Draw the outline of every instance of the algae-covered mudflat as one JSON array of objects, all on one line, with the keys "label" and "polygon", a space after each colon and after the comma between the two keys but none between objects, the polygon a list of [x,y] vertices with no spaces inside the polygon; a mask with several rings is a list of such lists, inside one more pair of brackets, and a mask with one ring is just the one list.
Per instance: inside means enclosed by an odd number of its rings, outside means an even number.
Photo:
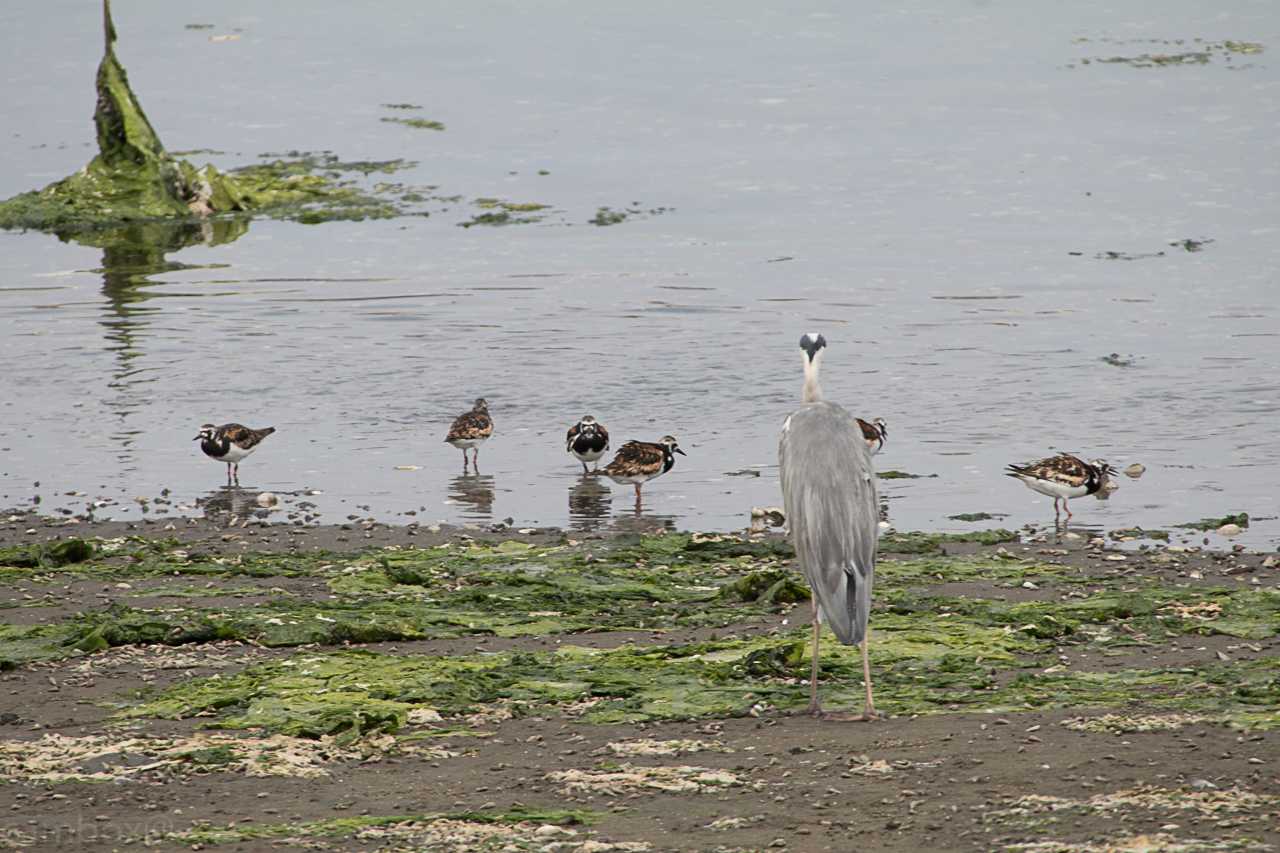
[{"label": "algae-covered mudflat", "polygon": [[[1280,786],[1275,770],[1280,709],[1280,577],[1272,557],[1165,546],[1119,552],[1086,535],[1029,536],[998,529],[958,535],[890,534],[883,537],[870,642],[878,705],[888,718],[869,724],[820,723],[801,713],[807,699],[807,594],[786,541],[776,535],[668,532],[607,536],[548,530],[365,526],[354,544],[342,527],[59,521],[10,512],[0,527],[0,725],[0,786],[6,843],[23,847],[396,850],[846,850],[852,837],[876,836],[879,849],[1068,850],[1250,850],[1277,844]],[[859,662],[851,650],[824,642],[821,678],[830,706],[860,701]]]}]

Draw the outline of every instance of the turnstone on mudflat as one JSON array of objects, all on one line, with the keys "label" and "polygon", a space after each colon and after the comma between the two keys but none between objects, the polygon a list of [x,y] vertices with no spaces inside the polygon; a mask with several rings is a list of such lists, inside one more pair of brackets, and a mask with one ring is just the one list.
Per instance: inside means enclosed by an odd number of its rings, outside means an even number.
[{"label": "turnstone on mudflat", "polygon": [[635,486],[636,500],[639,505],[642,484],[658,477],[670,470],[674,464],[674,453],[686,455],[679,447],[676,437],[667,434],[657,443],[629,441],[621,447],[611,462],[600,470],[613,481],[621,484],[630,483]]},{"label": "turnstone on mudflat", "polygon": [[477,398],[474,403],[472,410],[462,414],[455,418],[445,439],[451,445],[462,450],[464,459],[464,472],[467,468],[467,449],[473,449],[472,462],[478,467],[478,446],[492,435],[494,427],[485,398]]},{"label": "turnstone on mudflat", "polygon": [[861,418],[855,418],[870,451],[873,456],[881,450],[887,440],[887,426],[884,418],[875,418],[871,423]]},{"label": "turnstone on mudflat", "polygon": [[1058,501],[1061,500],[1068,520],[1072,517],[1068,504],[1068,498],[1084,496],[1098,492],[1112,475],[1116,474],[1115,470],[1103,460],[1085,461],[1069,453],[1062,454],[1021,465],[1008,465],[1005,474],[1019,480],[1032,490],[1054,498],[1055,522],[1059,519]]},{"label": "turnstone on mudflat", "polygon": [[238,485],[238,463],[256,450],[259,444],[268,436],[275,432],[275,428],[252,429],[236,423],[230,423],[219,426],[208,424],[201,425],[198,435],[192,440],[201,440],[201,451],[210,458],[227,464],[228,484],[234,481]]},{"label": "turnstone on mudflat", "polygon": [[597,462],[609,448],[609,435],[603,424],[598,423],[593,416],[584,415],[579,422],[569,429],[566,438],[566,450],[583,464],[584,474],[588,471],[587,462]]}]

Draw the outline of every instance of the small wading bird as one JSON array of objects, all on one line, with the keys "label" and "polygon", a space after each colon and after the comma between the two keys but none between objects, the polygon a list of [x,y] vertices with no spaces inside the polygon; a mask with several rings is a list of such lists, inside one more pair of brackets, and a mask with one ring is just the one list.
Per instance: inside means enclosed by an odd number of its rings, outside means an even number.
[{"label": "small wading bird", "polygon": [[472,462],[478,473],[478,447],[492,435],[494,427],[485,398],[477,398],[474,402],[472,410],[460,415],[454,420],[444,441],[462,450],[464,461],[464,473],[468,466],[467,449],[473,449]]},{"label": "small wading bird", "polygon": [[1006,468],[1006,475],[1019,480],[1032,490],[1054,498],[1055,524],[1060,520],[1058,502],[1060,499],[1068,520],[1072,518],[1067,499],[1097,493],[1116,472],[1112,467],[1102,460],[1086,462],[1068,452],[1022,465],[1009,464]]},{"label": "small wading bird", "polygon": [[[879,505],[870,448],[854,418],[842,407],[822,400],[818,379],[825,338],[811,332],[800,339],[804,363],[803,405],[785,419],[779,444],[780,477],[786,517],[800,567],[812,589],[813,647],[809,712],[824,719],[871,719],[875,717],[867,642],[868,621],[878,537]],[[841,643],[861,646],[866,704],[861,716],[822,713],[817,687],[821,622],[825,620]]]},{"label": "small wading bird", "polygon": [[584,415],[579,422],[568,430],[566,438],[566,450],[582,463],[584,473],[588,472],[587,462],[596,463],[609,448],[609,435],[604,425],[597,422],[593,416]]},{"label": "small wading bird", "polygon": [[878,454],[887,440],[887,424],[883,418],[875,418],[871,423],[861,418],[855,418],[872,456]]},{"label": "small wading bird", "polygon": [[642,484],[658,477],[670,470],[674,464],[674,454],[686,455],[679,447],[676,437],[667,434],[657,443],[629,441],[620,448],[612,461],[600,471],[619,484],[631,483],[635,485],[636,505],[640,506]]},{"label": "small wading bird", "polygon": [[236,423],[230,423],[219,426],[208,424],[201,425],[198,435],[192,440],[201,440],[201,451],[210,458],[227,464],[228,485],[233,482],[238,485],[238,463],[255,451],[260,443],[268,436],[275,432],[275,428],[252,429]]}]

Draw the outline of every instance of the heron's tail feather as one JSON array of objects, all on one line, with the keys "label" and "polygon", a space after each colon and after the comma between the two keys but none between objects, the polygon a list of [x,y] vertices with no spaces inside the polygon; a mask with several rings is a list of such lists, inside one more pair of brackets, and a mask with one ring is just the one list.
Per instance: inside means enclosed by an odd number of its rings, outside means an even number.
[{"label": "heron's tail feather", "polygon": [[831,587],[817,586],[816,591],[822,616],[840,642],[849,645],[859,644],[865,635],[869,615],[871,592],[871,577],[862,575],[855,567],[842,567],[824,573],[824,577],[835,580]]}]

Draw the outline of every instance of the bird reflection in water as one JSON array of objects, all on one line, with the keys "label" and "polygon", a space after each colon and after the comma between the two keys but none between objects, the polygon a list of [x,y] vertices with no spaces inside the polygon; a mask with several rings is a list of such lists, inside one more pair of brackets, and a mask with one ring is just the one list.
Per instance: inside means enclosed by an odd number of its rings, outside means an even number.
[{"label": "bird reflection in water", "polygon": [[568,510],[571,528],[585,531],[598,529],[611,515],[611,490],[604,480],[593,473],[582,473],[568,491]]},{"label": "bird reflection in water", "polygon": [[252,518],[265,518],[278,509],[280,504],[264,507],[258,503],[258,498],[261,493],[259,489],[228,485],[220,487],[197,499],[196,503],[202,510],[205,518],[219,527],[230,527]]},{"label": "bird reflection in water", "polygon": [[617,516],[610,526],[611,532],[622,534],[651,534],[661,532],[675,532],[677,528],[675,515],[660,515],[645,513],[642,507],[637,505],[633,514]]},{"label": "bird reflection in water", "polygon": [[153,286],[163,283],[151,279],[155,275],[182,270],[205,268],[167,260],[166,255],[193,245],[213,246],[234,241],[248,229],[246,219],[214,222],[139,222],[112,228],[87,231],[57,232],[60,238],[103,249],[102,266],[98,271],[102,276],[104,303],[100,321],[106,340],[106,349],[113,353],[116,363],[107,380],[109,393],[104,399],[105,406],[119,419],[111,428],[111,437],[121,445],[121,461],[132,461],[132,446],[135,438],[142,430],[133,417],[153,400],[152,379],[148,372],[156,367],[143,365],[144,345],[153,334],[148,327],[161,310],[158,304],[147,304]]},{"label": "bird reflection in water", "polygon": [[494,476],[473,473],[456,476],[450,481],[449,492],[449,502],[464,506],[463,516],[470,519],[483,519],[487,520],[492,518],[492,509],[495,497],[495,483]]}]

